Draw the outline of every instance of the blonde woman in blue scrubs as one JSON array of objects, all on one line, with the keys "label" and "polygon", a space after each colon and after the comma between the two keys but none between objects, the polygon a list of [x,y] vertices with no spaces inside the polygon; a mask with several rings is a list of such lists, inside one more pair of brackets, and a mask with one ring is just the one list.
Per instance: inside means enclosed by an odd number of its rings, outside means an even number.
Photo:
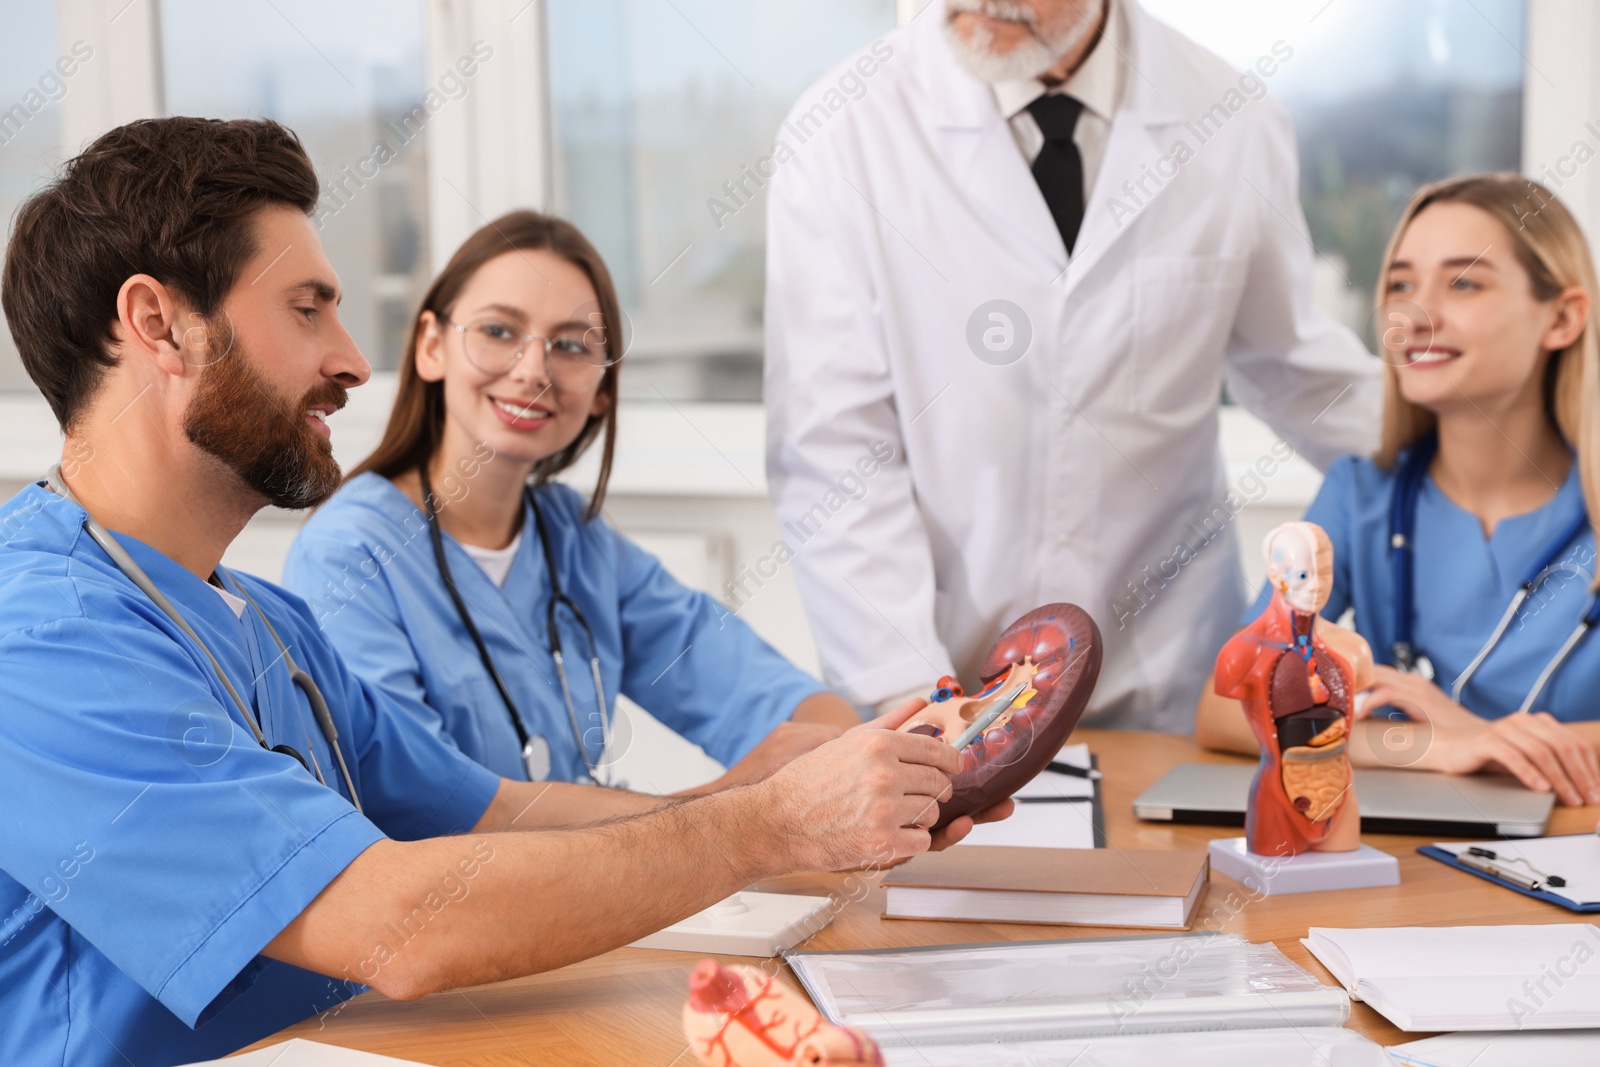
[{"label": "blonde woman in blue scrubs", "polygon": [[[1600,503],[1600,335],[1593,302],[1597,279],[1584,235],[1565,207],[1546,189],[1517,175],[1452,179],[1420,190],[1402,216],[1385,258],[1378,295],[1387,386],[1383,441],[1373,459],[1348,457],[1334,464],[1305,518],[1326,528],[1335,550],[1334,592],[1322,614],[1336,620],[1349,608],[1379,661],[1366,706],[1396,709],[1416,725],[1406,727],[1380,716],[1359,725],[1350,752],[1357,763],[1453,772],[1504,771],[1570,805],[1600,802],[1600,698],[1600,635],[1586,632],[1597,618],[1595,516]],[[1207,747],[1253,754],[1256,746],[1236,702],[1216,696],[1208,679],[1197,712],[1197,738]],[[1398,532],[1409,545],[1410,581],[1392,545]],[[1263,610],[1270,590],[1263,590],[1247,619]]]},{"label": "blonde woman in blue scrubs", "polygon": [[[854,709],[780,656],[712,598],[681,586],[657,561],[599,518],[613,456],[620,365],[619,307],[609,273],[589,241],[563,220],[523,210],[493,221],[465,241],[423,299],[401,367],[397,400],[381,444],[304,526],[290,552],[283,583],[307,600],[323,629],[356,673],[384,687],[450,744],[504,777],[618,784],[605,765],[616,696],[623,693],[731,769],[717,786],[761,776],[860,721]],[[602,449],[599,479],[589,499],[551,480],[599,439]]]}]

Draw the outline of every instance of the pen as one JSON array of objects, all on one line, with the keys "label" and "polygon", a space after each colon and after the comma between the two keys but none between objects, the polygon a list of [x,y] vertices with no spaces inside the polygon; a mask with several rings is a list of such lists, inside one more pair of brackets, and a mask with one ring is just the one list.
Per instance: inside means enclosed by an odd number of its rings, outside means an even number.
[{"label": "pen", "polygon": [[1507,869],[1502,865],[1467,852],[1457,854],[1457,859],[1465,865],[1518,887],[1531,891],[1539,889],[1541,883],[1537,878]]},{"label": "pen", "polygon": [[1095,781],[1101,781],[1104,775],[1098,769],[1081,767],[1061,761],[1051,761],[1047,766],[1047,770],[1057,773]]},{"label": "pen", "polygon": [[1018,803],[1074,803],[1078,802],[1089,803],[1093,802],[1091,797],[1045,796],[1030,796],[1026,797],[1016,797],[1012,798]]},{"label": "pen", "polygon": [[1013,703],[1027,688],[1026,681],[1014,684],[1010,691],[990,697],[992,704],[978,719],[970,724],[958,737],[952,746],[959,751],[963,749],[983,734]]},{"label": "pen", "polygon": [[[1567,881],[1559,875],[1547,874],[1535,867],[1522,856],[1506,857],[1509,862],[1521,863],[1529,869],[1537,879],[1547,886],[1556,887],[1566,887]],[[1495,861],[1501,858],[1495,851],[1477,846],[1470,846],[1457,857],[1466,856],[1476,857],[1486,861]],[[1495,869],[1500,870],[1505,868],[1496,865]]]}]

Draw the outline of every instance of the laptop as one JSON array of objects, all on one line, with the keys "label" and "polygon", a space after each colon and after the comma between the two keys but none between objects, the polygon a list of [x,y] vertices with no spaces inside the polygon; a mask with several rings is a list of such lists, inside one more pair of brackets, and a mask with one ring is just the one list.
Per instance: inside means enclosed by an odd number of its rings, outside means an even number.
[{"label": "laptop", "polygon": [[[1508,776],[1456,776],[1391,768],[1356,768],[1353,783],[1360,802],[1362,832],[1424,835],[1502,837],[1536,837],[1544,834],[1555,800],[1553,794],[1532,792]],[[1213,764],[1187,763],[1178,765],[1134,800],[1134,814],[1142,820],[1243,826],[1249,787],[1257,769],[1255,764]]]}]

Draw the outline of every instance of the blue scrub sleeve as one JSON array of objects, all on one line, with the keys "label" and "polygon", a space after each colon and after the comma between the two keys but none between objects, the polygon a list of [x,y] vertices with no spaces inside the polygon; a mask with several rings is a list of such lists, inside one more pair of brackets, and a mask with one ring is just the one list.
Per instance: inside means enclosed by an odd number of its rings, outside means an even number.
[{"label": "blue scrub sleeve", "polygon": [[[1329,600],[1320,614],[1325,619],[1336,622],[1350,606],[1352,553],[1351,520],[1355,487],[1354,471],[1357,457],[1347,456],[1334,462],[1328,469],[1318,493],[1302,518],[1323,527],[1329,538],[1334,554],[1334,578]],[[1241,626],[1248,625],[1265,610],[1272,594],[1271,584],[1264,581],[1253,603],[1247,608],[1240,621]]]},{"label": "blue scrub sleeve", "polygon": [[622,692],[727,767],[737,762],[781,723],[789,719],[801,701],[826,689],[819,681],[792,665],[733,613],[706,594],[683,586],[652,556],[598,520],[588,525],[595,535],[606,540],[607,556],[616,560],[623,653]]},{"label": "blue scrub sleeve", "polygon": [[258,582],[302,617],[320,667],[313,671],[330,704],[342,693],[360,770],[358,781],[365,815],[395,840],[418,840],[464,832],[477,824],[499,788],[501,777],[461,753],[429,720],[438,718],[424,703],[395,695],[370,679],[355,675],[324,635],[316,632],[309,608],[298,598]]},{"label": "blue scrub sleeve", "polygon": [[[305,595],[314,621],[353,673],[392,697],[397,707],[425,727],[439,743],[457,750],[458,744],[446,727],[443,717],[428,703],[422,665],[410,632],[403,624],[387,568],[383,568],[363,544],[353,538],[339,540],[309,526],[302,529],[292,545],[284,569],[284,585]],[[311,592],[331,586],[337,594],[320,597]]]},{"label": "blue scrub sleeve", "polygon": [[336,793],[320,785],[293,761],[266,751],[224,711],[206,684],[211,674],[171,637],[139,618],[98,620],[79,615],[0,636],[0,709],[0,807],[6,826],[0,837],[0,867],[35,894],[125,973],[191,1027],[215,1013],[240,990],[233,984],[267,943],[288,925],[333,878],[383,834]]}]

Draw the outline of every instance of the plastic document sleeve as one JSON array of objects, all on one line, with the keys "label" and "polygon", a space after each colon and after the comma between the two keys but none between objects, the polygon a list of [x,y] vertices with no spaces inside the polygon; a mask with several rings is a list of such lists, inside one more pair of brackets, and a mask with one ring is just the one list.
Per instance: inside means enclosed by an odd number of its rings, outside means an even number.
[{"label": "plastic document sleeve", "polygon": [[789,952],[785,957],[819,1009],[830,1021],[863,1029],[885,1047],[925,1043],[1037,1040],[1184,1030],[1193,1031],[1292,1026],[1341,1026],[1349,1016],[1349,998],[1342,989],[1327,986],[1288,959],[1273,944],[1253,944],[1235,935],[1208,934],[1012,942],[846,952]]}]

